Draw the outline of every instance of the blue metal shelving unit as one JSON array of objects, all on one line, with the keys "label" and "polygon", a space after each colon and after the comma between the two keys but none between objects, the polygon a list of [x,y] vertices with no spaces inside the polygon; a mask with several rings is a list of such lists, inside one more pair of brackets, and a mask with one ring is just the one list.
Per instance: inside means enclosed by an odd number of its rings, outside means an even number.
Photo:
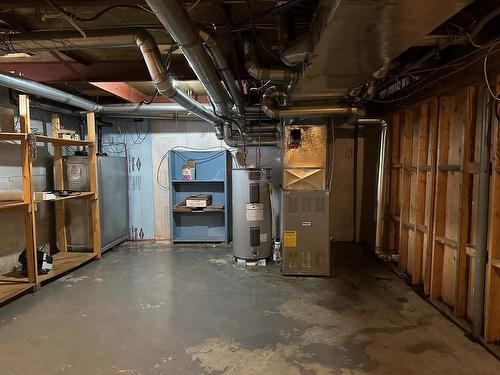
[{"label": "blue metal shelving unit", "polygon": [[[228,243],[231,239],[231,176],[230,172],[231,166],[231,154],[227,151],[178,151],[172,150],[169,156],[170,198],[171,208],[170,212],[171,218],[171,235],[172,243],[193,242],[223,242]],[[200,211],[180,212],[171,210],[174,206],[181,202],[188,196],[196,194],[212,194],[212,205],[224,205],[224,211]],[[184,181],[182,174],[182,167],[188,159],[196,160],[196,171],[195,180]]]}]

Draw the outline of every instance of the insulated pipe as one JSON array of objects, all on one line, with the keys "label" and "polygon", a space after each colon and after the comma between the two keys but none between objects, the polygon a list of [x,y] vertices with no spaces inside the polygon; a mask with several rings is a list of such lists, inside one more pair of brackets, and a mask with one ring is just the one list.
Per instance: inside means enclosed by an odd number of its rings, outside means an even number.
[{"label": "insulated pipe", "polygon": [[245,66],[249,74],[253,77],[261,81],[277,81],[284,82],[295,81],[297,78],[297,74],[290,69],[286,68],[277,69],[265,68],[258,63],[257,55],[255,49],[254,45],[249,41],[245,41],[244,46]]},{"label": "insulated pipe", "polygon": [[365,115],[365,108],[361,106],[347,106],[336,104],[319,105],[315,106],[310,105],[304,106],[287,106],[282,109],[277,107],[275,104],[275,99],[279,97],[286,97],[286,94],[271,87],[264,93],[262,101],[262,111],[271,118],[292,118],[317,117],[340,116],[348,116],[361,117]]},{"label": "insulated pipe", "polygon": [[229,117],[228,107],[231,101],[228,95],[220,81],[207,53],[204,49],[198,34],[194,27],[184,6],[177,0],[146,0],[146,2],[169,33],[178,45],[198,78],[202,83],[208,95],[212,101],[217,111],[224,117]]},{"label": "insulated pipe", "polygon": [[482,117],[480,128],[480,148],[478,201],[477,220],[476,249],[474,283],[473,314],[473,324],[472,331],[473,337],[477,338],[481,337],[483,332],[484,310],[485,282],[485,278],[487,261],[488,221],[490,174],[489,135],[490,114],[488,102],[489,100],[489,93],[485,90],[483,94]]},{"label": "insulated pipe", "polygon": [[199,34],[200,38],[204,41],[204,45],[221,76],[235,104],[238,114],[242,115],[245,111],[245,107],[243,101],[241,93],[235,82],[235,79],[227,63],[226,59],[215,38],[206,32],[200,30]]}]

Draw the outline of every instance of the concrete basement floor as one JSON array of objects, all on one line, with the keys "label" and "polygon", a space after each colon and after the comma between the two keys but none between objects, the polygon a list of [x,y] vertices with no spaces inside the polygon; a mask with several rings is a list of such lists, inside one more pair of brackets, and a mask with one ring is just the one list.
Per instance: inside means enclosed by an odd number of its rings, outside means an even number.
[{"label": "concrete basement floor", "polygon": [[284,278],[277,267],[239,268],[231,262],[230,247],[172,246],[162,243],[127,243],[103,256],[102,260],[85,266],[43,288],[36,295],[27,295],[0,309],[0,371],[1,375],[62,374],[84,375],[115,374],[131,375],[136,374],[336,374],[343,375],[366,374],[500,374],[500,363],[480,346],[469,341],[461,331],[417,295],[383,265],[362,256],[359,247],[349,244],[336,244],[335,276],[331,278]]}]

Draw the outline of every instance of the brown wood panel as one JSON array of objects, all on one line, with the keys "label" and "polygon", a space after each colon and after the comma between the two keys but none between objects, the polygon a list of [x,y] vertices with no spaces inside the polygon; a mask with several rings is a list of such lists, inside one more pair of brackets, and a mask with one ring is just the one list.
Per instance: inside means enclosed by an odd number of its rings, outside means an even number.
[{"label": "brown wood panel", "polygon": [[478,101],[476,88],[472,87],[466,90],[466,108],[464,128],[462,138],[463,149],[462,160],[462,167],[463,171],[462,175],[460,205],[459,203],[460,222],[458,238],[458,246],[456,258],[456,290],[455,315],[459,318],[466,318],[470,277],[469,273],[470,269],[466,248],[469,242],[470,234],[472,194],[472,187],[473,177],[469,171],[470,164],[474,161],[475,138],[476,130]]},{"label": "brown wood panel", "polygon": [[397,166],[401,164],[400,153],[400,113],[396,113],[391,116],[389,124],[390,144],[390,167],[389,194],[389,215],[391,219],[387,221],[388,225],[388,245],[391,253],[399,253],[399,222],[394,220],[394,215],[399,217],[400,207],[400,198],[399,194],[400,182],[400,168]]},{"label": "brown wood panel", "polygon": [[438,133],[439,107],[439,98],[431,98],[429,101],[428,120],[429,132],[426,164],[428,165],[425,196],[425,224],[427,228],[427,233],[424,237],[423,252],[423,279],[424,291],[426,295],[430,295],[431,281],[432,251],[433,247],[435,194],[436,184],[437,147]]},{"label": "brown wood panel", "polygon": [[93,253],[99,259],[101,255],[100,224],[99,210],[98,187],[97,164],[97,158],[95,116],[95,114],[90,112],[87,115],[87,139],[90,143],[89,148],[89,168],[90,190],[94,194],[91,200],[91,219],[92,227],[93,249]]},{"label": "brown wood panel", "polygon": [[400,272],[410,275],[413,284],[425,284],[429,290],[430,278],[430,263],[432,243],[428,240],[434,235],[429,230],[432,226],[434,199],[434,178],[436,159],[438,104],[438,98],[432,98],[392,114],[390,158],[391,167],[390,177],[389,210],[391,219],[388,230],[389,246],[390,250],[398,250],[400,258],[399,268]]},{"label": "brown wood panel", "polygon": [[[434,217],[434,237],[432,253],[431,279],[430,294],[431,299],[437,300],[441,299],[442,293],[444,254],[444,244],[436,240],[436,237],[445,237],[446,221],[447,180],[448,176],[447,171],[437,170],[436,175],[436,185]],[[439,130],[438,135],[437,158],[437,166],[448,163],[449,137],[450,133],[452,101],[450,97],[441,97],[439,101],[439,119],[438,124]]]},{"label": "brown wood panel", "polygon": [[[413,111],[406,109],[403,113],[401,119],[401,160],[404,165],[411,165],[413,150]],[[404,168],[401,173],[400,208],[400,219],[409,223],[411,192],[411,178],[412,172]],[[413,260],[409,255],[408,247],[409,245],[409,230],[406,226],[400,225],[399,234],[400,247],[399,258],[400,262],[399,267],[400,272],[404,273],[408,271],[408,262]]]},{"label": "brown wood panel", "polygon": [[[500,122],[495,118],[492,122],[492,163],[493,167],[491,185],[489,223],[488,252],[488,260],[486,280],[485,309],[485,340],[488,342],[500,342],[500,230],[500,145]],[[500,75],[497,78],[497,91],[500,91]]]}]

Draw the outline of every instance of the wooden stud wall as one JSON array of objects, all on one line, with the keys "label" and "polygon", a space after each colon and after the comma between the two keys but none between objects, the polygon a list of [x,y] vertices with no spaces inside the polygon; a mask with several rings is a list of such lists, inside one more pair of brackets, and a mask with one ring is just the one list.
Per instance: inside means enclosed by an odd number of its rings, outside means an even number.
[{"label": "wooden stud wall", "polygon": [[433,205],[436,133],[437,125],[437,99],[433,98],[394,114],[390,125],[391,133],[391,173],[389,211],[391,215],[389,226],[389,249],[393,252],[399,250],[400,262],[399,268],[400,272],[409,274],[413,284],[422,284],[427,287],[430,273],[427,269],[429,264],[432,232],[431,228],[433,212]]},{"label": "wooden stud wall", "polygon": [[[421,286],[434,304],[468,330],[473,317],[474,276],[479,168],[480,128],[482,112],[482,99],[485,87],[480,86],[465,88],[447,95],[429,99],[393,113],[390,118],[390,144],[389,221],[386,229],[388,250],[393,253],[399,253],[399,271],[407,275],[412,284]],[[490,209],[489,253],[485,313],[485,337],[488,342],[500,342],[500,230],[500,138],[499,124],[496,120],[492,122],[492,158],[493,162]]]},{"label": "wooden stud wall", "polygon": [[[488,249],[489,250],[486,280],[485,313],[485,340],[488,342],[500,342],[500,229],[500,131],[500,124],[495,115],[492,124],[492,163],[490,205]],[[500,89],[500,75],[497,80],[497,93]],[[494,103],[499,107],[500,103]]]}]

